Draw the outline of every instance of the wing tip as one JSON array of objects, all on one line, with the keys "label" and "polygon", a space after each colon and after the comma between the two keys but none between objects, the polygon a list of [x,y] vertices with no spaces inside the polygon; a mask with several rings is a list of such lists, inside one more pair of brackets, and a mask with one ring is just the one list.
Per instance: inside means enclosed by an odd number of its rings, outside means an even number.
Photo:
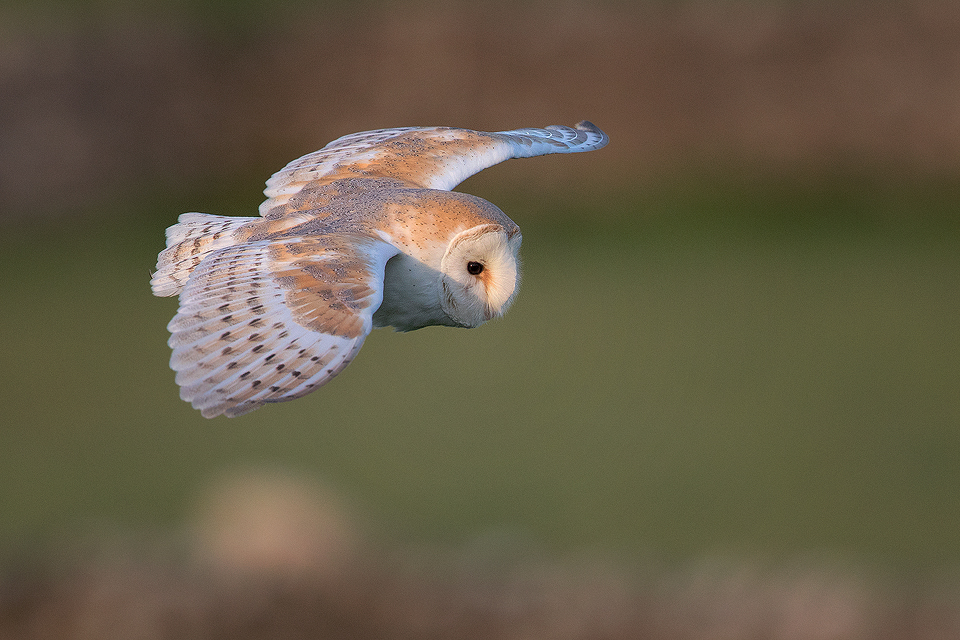
[{"label": "wing tip", "polygon": [[598,137],[598,140],[591,145],[591,149],[594,150],[602,148],[608,144],[609,138],[607,134],[593,123],[587,120],[582,120],[575,124],[573,128],[579,131],[583,131]]}]

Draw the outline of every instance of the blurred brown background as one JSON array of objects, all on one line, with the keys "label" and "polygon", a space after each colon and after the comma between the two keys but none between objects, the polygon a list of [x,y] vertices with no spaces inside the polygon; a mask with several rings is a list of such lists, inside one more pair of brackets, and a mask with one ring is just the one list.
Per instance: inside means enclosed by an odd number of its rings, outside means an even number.
[{"label": "blurred brown background", "polygon": [[60,7],[6,7],[0,37],[0,208],[6,218],[77,210],[145,184],[162,188],[219,176],[265,174],[345,133],[378,127],[445,124],[489,131],[590,119],[609,131],[614,142],[604,154],[583,162],[547,161],[513,170],[557,185],[586,171],[590,180],[634,186],[692,166],[724,173],[743,168],[772,172],[886,171],[890,176],[954,176],[960,154],[960,4],[936,0],[893,2],[853,0],[842,2],[526,2],[306,3],[201,5],[193,10],[96,2],[61,12]]}]

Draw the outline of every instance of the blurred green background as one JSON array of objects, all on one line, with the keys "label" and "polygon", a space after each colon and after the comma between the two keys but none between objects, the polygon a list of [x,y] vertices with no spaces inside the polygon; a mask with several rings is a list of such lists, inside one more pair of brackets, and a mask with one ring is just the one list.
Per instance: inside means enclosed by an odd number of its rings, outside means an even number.
[{"label": "blurred green background", "polygon": [[[112,528],[164,532],[184,521],[203,487],[225,469],[269,467],[295,470],[328,483],[390,539],[449,545],[504,532],[562,554],[589,552],[680,561],[712,555],[838,558],[870,566],[954,572],[960,561],[960,179],[959,43],[950,30],[960,17],[954,6],[918,2],[874,12],[869,3],[710,3],[496,4],[243,3],[237,8],[81,3],[64,15],[46,3],[5,7],[0,50],[0,326],[7,337],[0,381],[0,541],[11,553]],[[518,302],[505,318],[473,331],[431,328],[405,335],[376,330],[352,365],[320,392],[235,419],[206,420],[179,399],[165,342],[176,300],[152,298],[147,284],[167,227],[184,211],[255,216],[263,181],[284,163],[345,133],[385,126],[444,124],[490,130],[573,122],[590,118],[611,135],[610,147],[596,153],[513,161],[470,179],[459,188],[494,201],[524,229],[524,277]]]}]

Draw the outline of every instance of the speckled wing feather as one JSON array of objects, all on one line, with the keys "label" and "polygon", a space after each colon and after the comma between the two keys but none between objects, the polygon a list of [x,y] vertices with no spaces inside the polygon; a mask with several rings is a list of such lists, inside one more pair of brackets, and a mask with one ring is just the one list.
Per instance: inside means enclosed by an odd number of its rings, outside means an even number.
[{"label": "speckled wing feather", "polygon": [[243,240],[242,230],[254,219],[247,217],[228,217],[197,213],[183,213],[179,218],[179,223],[167,228],[167,248],[158,255],[157,270],[151,278],[151,287],[155,296],[170,296],[179,294],[192,271],[202,262],[203,258],[212,252]]},{"label": "speckled wing feather", "polygon": [[179,311],[168,326],[172,351],[171,363],[183,398],[209,418],[222,413],[234,418],[267,403],[284,401],[303,396],[331,379],[353,359],[372,327],[372,315],[382,302],[384,265],[398,250],[390,244],[367,236],[352,234],[253,242],[220,249],[205,257],[189,278],[181,294]]},{"label": "speckled wing feather", "polygon": [[261,215],[267,217],[281,213],[287,201],[307,185],[318,186],[346,178],[388,178],[415,187],[449,190],[471,175],[508,159],[558,153],[573,153],[599,149],[608,143],[607,135],[590,122],[583,121],[572,127],[553,125],[543,128],[530,128],[490,133],[446,127],[384,129],[347,135],[331,142],[322,149],[293,161],[269,179],[264,193],[268,198],[260,207]]}]

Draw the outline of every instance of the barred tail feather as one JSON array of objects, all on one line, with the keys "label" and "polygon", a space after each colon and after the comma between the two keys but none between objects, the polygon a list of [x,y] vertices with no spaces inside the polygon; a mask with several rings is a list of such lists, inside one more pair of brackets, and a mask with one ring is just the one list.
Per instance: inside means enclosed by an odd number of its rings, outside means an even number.
[{"label": "barred tail feather", "polygon": [[244,240],[247,234],[239,233],[240,228],[258,219],[249,217],[230,217],[199,213],[184,213],[178,219],[178,223],[168,228],[166,232],[166,249],[159,254],[156,272],[152,275],[151,284],[153,294],[160,297],[174,296],[180,293],[191,273],[206,256],[214,251],[234,245]]}]

